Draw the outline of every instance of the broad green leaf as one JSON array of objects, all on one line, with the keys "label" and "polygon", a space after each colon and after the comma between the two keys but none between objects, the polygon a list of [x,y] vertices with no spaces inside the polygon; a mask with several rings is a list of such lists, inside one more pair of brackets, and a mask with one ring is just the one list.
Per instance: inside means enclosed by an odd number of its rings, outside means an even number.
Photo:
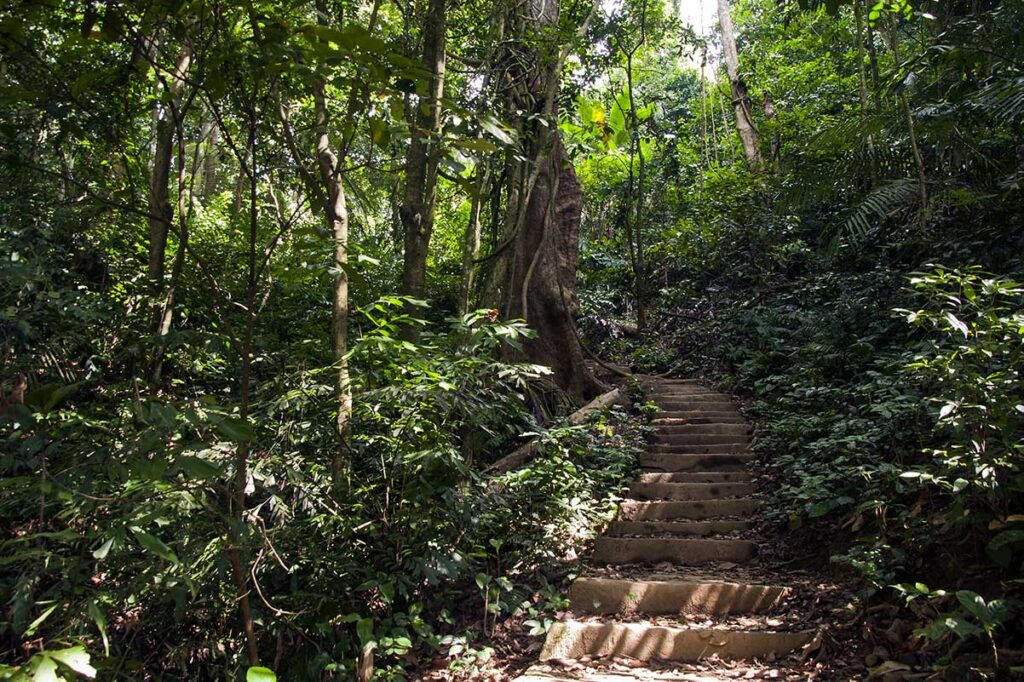
[{"label": "broad green leaf", "polygon": [[106,558],[114,542],[114,538],[110,537],[98,548],[92,552],[94,558],[98,560],[102,560]]},{"label": "broad green leaf", "polygon": [[225,438],[233,442],[242,442],[252,440],[254,433],[251,426],[246,422],[238,418],[232,417],[226,417],[218,420],[215,424],[216,430]]},{"label": "broad green leaf", "polygon": [[156,555],[175,564],[179,564],[179,560],[170,547],[157,537],[140,529],[132,528],[132,531],[143,548]]},{"label": "broad green leaf", "polygon": [[90,654],[85,650],[84,646],[76,646],[65,649],[48,652],[50,656],[77,673],[84,676],[91,678],[95,677],[97,671],[94,667],[90,665]]},{"label": "broad green leaf", "polygon": [[260,666],[250,666],[246,673],[246,682],[276,682],[277,678],[275,673],[268,668]]},{"label": "broad green leaf", "polygon": [[213,479],[219,477],[222,473],[218,467],[211,463],[199,457],[187,455],[181,455],[175,460],[178,466],[188,477],[199,480]]},{"label": "broad green leaf", "polygon": [[372,618],[361,618],[358,622],[356,627],[357,635],[362,645],[364,646],[374,641],[374,622]]},{"label": "broad green leaf", "polygon": [[511,145],[514,141],[512,137],[500,123],[494,118],[490,116],[480,116],[479,123],[483,129],[503,144],[507,145]]},{"label": "broad green leaf", "polygon": [[44,652],[33,657],[28,666],[32,674],[30,679],[34,682],[59,682],[64,679],[57,674],[57,663],[47,655],[50,652]]}]

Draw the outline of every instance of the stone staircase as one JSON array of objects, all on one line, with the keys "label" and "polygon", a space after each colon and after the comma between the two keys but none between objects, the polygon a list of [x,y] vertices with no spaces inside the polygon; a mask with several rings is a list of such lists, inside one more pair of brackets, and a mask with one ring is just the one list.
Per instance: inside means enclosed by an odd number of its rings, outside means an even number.
[{"label": "stone staircase", "polygon": [[[596,542],[590,568],[570,586],[570,617],[551,626],[540,657],[541,662],[515,682],[666,680],[711,680],[724,678],[665,673],[665,662],[736,661],[776,661],[812,640],[814,632],[774,629],[771,615],[794,590],[758,562],[758,544],[751,538],[752,518],[758,508],[748,467],[753,455],[748,451],[749,428],[729,397],[688,381],[664,380],[648,384],[648,394],[662,410],[654,421],[654,435],[641,461],[642,473],[632,485],[616,520]],[[604,660],[629,661],[631,670],[624,673],[588,666]]]}]

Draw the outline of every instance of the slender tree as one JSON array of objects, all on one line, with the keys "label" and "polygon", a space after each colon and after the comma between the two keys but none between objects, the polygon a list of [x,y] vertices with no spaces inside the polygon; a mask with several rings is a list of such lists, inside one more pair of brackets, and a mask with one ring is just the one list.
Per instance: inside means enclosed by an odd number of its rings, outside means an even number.
[{"label": "slender tree", "polygon": [[730,86],[733,106],[735,113],[735,125],[741,141],[747,163],[753,169],[760,169],[762,165],[762,157],[760,152],[758,135],[752,119],[751,104],[746,85],[740,76],[738,52],[730,12],[729,0],[718,0],[718,11],[722,44]]},{"label": "slender tree", "polygon": [[442,120],[441,109],[444,90],[446,62],[446,0],[429,0],[423,28],[422,64],[429,75],[425,83],[425,89],[417,99],[412,134],[405,167],[406,183],[403,201],[400,212],[404,233],[403,293],[419,298],[424,297],[429,243],[433,231],[438,173],[442,147],[441,142]]}]

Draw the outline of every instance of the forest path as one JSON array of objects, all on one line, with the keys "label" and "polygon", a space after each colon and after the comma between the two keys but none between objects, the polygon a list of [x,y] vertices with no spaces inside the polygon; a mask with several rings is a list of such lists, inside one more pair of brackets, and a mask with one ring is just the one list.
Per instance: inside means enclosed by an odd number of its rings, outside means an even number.
[{"label": "forest path", "polygon": [[760,504],[753,494],[749,426],[729,397],[688,380],[647,380],[647,394],[662,410],[653,422],[654,434],[641,461],[642,473],[632,485],[616,520],[597,541],[589,569],[570,586],[570,614],[550,628],[538,664],[514,682],[631,682],[639,680],[706,682],[731,679],[808,679],[807,669],[792,657],[788,666],[783,661],[815,638],[799,611],[809,600],[799,592],[814,589],[787,570],[783,575],[760,557],[752,519]]}]

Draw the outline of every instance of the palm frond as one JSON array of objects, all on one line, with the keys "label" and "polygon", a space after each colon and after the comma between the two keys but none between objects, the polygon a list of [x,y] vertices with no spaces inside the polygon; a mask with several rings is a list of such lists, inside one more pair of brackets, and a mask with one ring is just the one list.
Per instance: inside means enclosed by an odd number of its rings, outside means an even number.
[{"label": "palm frond", "polygon": [[847,213],[842,222],[834,224],[829,230],[834,232],[832,241],[842,238],[856,242],[861,241],[877,230],[885,219],[909,207],[917,200],[918,194],[917,180],[908,177],[888,182],[869,193],[860,203]]}]

